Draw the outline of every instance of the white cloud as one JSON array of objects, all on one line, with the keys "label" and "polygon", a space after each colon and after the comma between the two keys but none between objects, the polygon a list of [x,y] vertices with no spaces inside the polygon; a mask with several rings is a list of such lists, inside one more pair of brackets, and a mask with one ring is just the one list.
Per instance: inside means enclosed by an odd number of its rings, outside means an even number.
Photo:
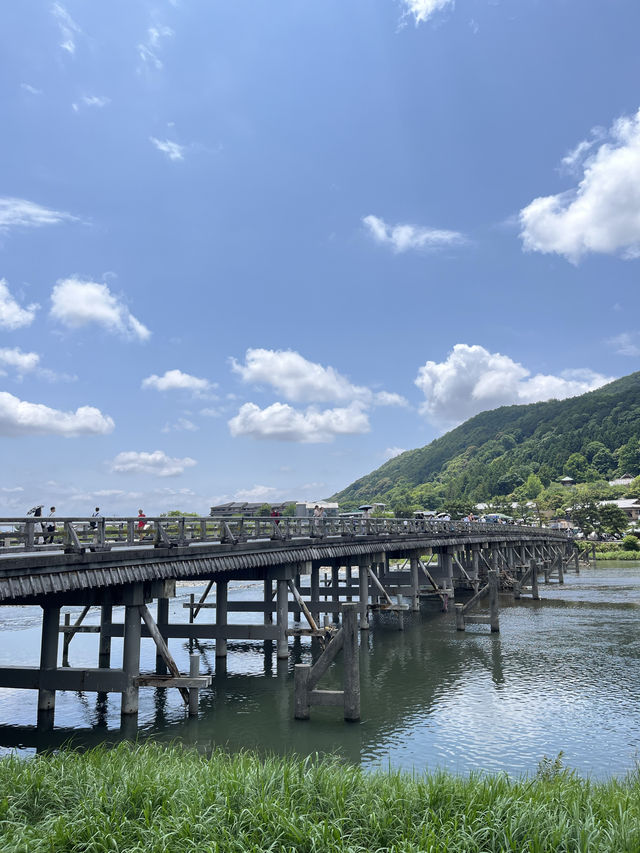
[{"label": "white cloud", "polygon": [[266,501],[273,500],[282,493],[274,487],[256,484],[251,488],[238,490],[233,497],[237,501],[245,501],[249,502]]},{"label": "white cloud", "polygon": [[267,384],[293,402],[327,402],[331,401],[346,402],[356,399],[370,401],[371,393],[367,388],[354,385],[332,367],[326,367],[309,361],[295,351],[270,350],[257,348],[247,350],[244,365],[231,358],[232,370],[239,375],[244,382],[258,384]]},{"label": "white cloud", "polygon": [[626,332],[622,333],[608,340],[608,344],[613,347],[617,354],[626,356],[635,357],[640,356],[640,332]]},{"label": "white cloud", "polygon": [[384,452],[384,458],[387,460],[394,458],[400,455],[405,452],[406,452],[406,448],[394,447],[388,447]]},{"label": "white cloud", "polygon": [[59,27],[62,39],[60,47],[71,55],[75,53],[76,46],[75,41],[75,36],[80,35],[82,31],[72,18],[64,7],[60,3],[54,2],[51,8],[51,12],[56,19]]},{"label": "white cloud", "polygon": [[111,99],[105,96],[82,96],[79,101],[72,104],[72,108],[77,112],[81,106],[102,108],[110,103]]},{"label": "white cloud", "polygon": [[581,394],[604,385],[613,379],[586,369],[562,371],[559,376],[540,374],[532,376],[530,371],[507,356],[490,352],[481,346],[476,345],[456,344],[444,363],[429,361],[420,368],[415,383],[423,392],[426,399],[420,410],[428,419],[442,427],[451,427],[482,411],[505,405],[528,403],[555,398],[560,399]]},{"label": "white cloud", "polygon": [[198,431],[199,427],[187,418],[181,417],[176,420],[176,423],[168,423],[160,430],[164,433],[167,433],[175,431],[192,431],[190,432]]},{"label": "white cloud", "polygon": [[110,467],[113,472],[124,473],[149,474],[162,477],[173,476],[182,474],[186,468],[195,466],[197,464],[195,460],[189,457],[181,458],[173,458],[168,456],[163,451],[157,450],[152,452],[144,452],[128,451],[119,453],[112,461]]},{"label": "white cloud", "polygon": [[453,4],[453,0],[401,0],[406,10],[404,15],[413,15],[416,26],[427,21],[433,14]]},{"label": "white cloud", "polygon": [[466,243],[466,238],[459,232],[409,224],[388,225],[384,220],[373,215],[364,216],[362,221],[375,241],[381,244],[391,247],[394,253],[400,253],[410,250],[434,250],[449,246],[460,245]]},{"label": "white cloud", "polygon": [[222,410],[218,408],[207,407],[200,410],[199,414],[203,416],[208,417],[214,418],[222,416]]},{"label": "white cloud", "polygon": [[145,66],[154,68],[156,70],[162,70],[163,64],[158,54],[163,40],[174,35],[173,30],[167,26],[151,26],[147,31],[147,35],[145,41],[138,44],[138,53],[140,58]]},{"label": "white cloud", "polygon": [[146,390],[151,389],[162,391],[171,391],[175,390],[188,391],[197,394],[205,393],[213,387],[209,381],[203,378],[199,378],[183,372],[178,369],[168,370],[161,376],[154,374],[142,380],[141,387]]},{"label": "white cloud", "polygon": [[37,303],[32,303],[26,308],[22,308],[10,293],[7,283],[5,279],[0,279],[0,328],[12,330],[30,325],[33,321],[36,311],[39,307]]},{"label": "white cloud", "polygon": [[24,82],[20,84],[22,89],[30,94],[37,96],[38,95],[42,95],[43,91]]},{"label": "white cloud", "polygon": [[391,392],[382,391],[375,393],[373,400],[374,404],[380,406],[392,406],[407,407],[409,404],[405,398],[399,394]]},{"label": "white cloud", "polygon": [[11,197],[0,197],[0,231],[7,231],[11,228],[18,227],[38,227],[44,225],[58,224],[67,221],[77,221],[77,218],[67,213],[46,208],[28,200]]},{"label": "white cloud", "polygon": [[0,392],[0,435],[11,436],[34,435],[51,435],[72,436],[110,433],[114,427],[114,422],[111,417],[104,415],[96,408],[89,406],[81,406],[74,412],[59,411],[42,404],[26,402],[6,392]]},{"label": "white cloud", "polygon": [[25,488],[17,486],[19,487],[1,487],[0,490],[1,491],[5,493],[16,493],[23,492]]},{"label": "white cloud", "polygon": [[249,436],[255,439],[264,439],[308,443],[322,443],[332,441],[337,435],[363,434],[369,431],[368,417],[361,404],[356,402],[347,407],[322,410],[310,407],[304,411],[297,410],[286,404],[277,402],[263,409],[251,402],[242,405],[237,415],[227,422],[232,436]]},{"label": "white cloud", "polygon": [[31,352],[26,353],[17,348],[0,348],[0,373],[3,366],[9,367],[14,369],[20,374],[32,371],[38,367],[40,359],[38,354]]},{"label": "white cloud", "polygon": [[[595,153],[582,162],[583,176],[576,189],[554,195],[537,198],[520,211],[521,236],[524,250],[561,254],[575,264],[587,253],[621,254],[625,258],[640,257],[640,110],[635,116],[618,118],[608,133],[608,140],[599,145]],[[595,143],[582,142],[562,161],[567,165],[577,165]]]},{"label": "white cloud", "polygon": [[158,150],[167,155],[168,159],[175,161],[184,159],[184,153],[185,147],[175,142],[168,140],[163,141],[153,137],[149,137],[150,140]]},{"label": "white cloud", "polygon": [[96,324],[113,333],[118,333],[126,337],[146,341],[152,333],[131,314],[126,306],[109,289],[107,285],[91,281],[84,281],[74,276],[57,282],[53,289],[51,297],[52,304],[50,315],[67,327],[76,328],[91,324]]}]

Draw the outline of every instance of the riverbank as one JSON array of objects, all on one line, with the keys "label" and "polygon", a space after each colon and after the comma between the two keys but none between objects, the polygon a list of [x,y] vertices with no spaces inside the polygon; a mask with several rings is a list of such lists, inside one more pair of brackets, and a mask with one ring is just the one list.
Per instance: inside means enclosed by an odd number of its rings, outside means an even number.
[{"label": "riverbank", "polygon": [[0,760],[0,849],[17,853],[81,851],[256,851],[448,851],[594,851],[637,851],[640,847],[640,777],[637,772],[622,780],[595,782],[579,778],[557,762],[543,761],[535,777],[513,781],[502,775],[457,776],[445,773],[418,775],[399,772],[370,772],[333,760],[262,758],[251,752],[231,755],[218,750],[209,758],[178,746],[120,744],[114,748],[103,747],[83,753],[68,751],[27,760],[7,756]]}]

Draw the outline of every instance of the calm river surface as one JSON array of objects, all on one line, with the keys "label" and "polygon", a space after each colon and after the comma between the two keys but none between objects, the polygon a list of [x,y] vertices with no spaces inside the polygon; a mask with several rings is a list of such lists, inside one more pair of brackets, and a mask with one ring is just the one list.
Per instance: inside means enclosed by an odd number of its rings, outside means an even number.
[{"label": "calm river surface", "polygon": [[[293,720],[293,663],[310,661],[310,646],[304,641],[296,645],[288,663],[264,654],[263,643],[229,643],[226,672],[216,671],[214,643],[201,643],[202,669],[214,674],[212,688],[201,693],[199,720],[188,720],[178,692],[141,689],[139,726],[131,732],[120,731],[119,695],[98,704],[96,694],[57,693],[55,730],[51,733],[36,733],[36,692],[0,690],[0,753],[18,749],[24,754],[71,740],[84,746],[127,736],[192,742],[205,751],[217,745],[233,750],[250,747],[277,753],[334,752],[365,767],[506,771],[513,774],[534,772],[542,756],[554,757],[563,750],[566,765],[596,778],[623,774],[634,767],[640,752],[640,565],[611,564],[566,575],[565,587],[540,585],[542,600],[511,603],[508,596],[501,597],[500,634],[491,636],[485,626],[474,626],[465,633],[456,633],[453,613],[441,614],[434,602],[423,603],[421,618],[405,615],[405,630],[400,632],[391,614],[377,617],[361,651],[362,720],[359,724],[344,724],[340,709],[312,708],[311,722]],[[40,608],[0,608],[0,665],[36,665],[39,656]],[[71,666],[97,665],[97,635],[80,634],[70,644]],[[183,605],[192,591],[199,595],[203,587],[182,585],[172,606],[171,621],[187,620]],[[172,639],[170,647],[182,672],[188,671],[188,642]],[[262,587],[230,584],[230,598],[259,598]],[[150,639],[142,644],[142,671],[153,671],[156,654]],[[320,687],[339,687],[339,668],[330,671]],[[113,662],[121,660],[122,640],[113,639]],[[248,622],[253,614],[230,614],[229,621]]]}]

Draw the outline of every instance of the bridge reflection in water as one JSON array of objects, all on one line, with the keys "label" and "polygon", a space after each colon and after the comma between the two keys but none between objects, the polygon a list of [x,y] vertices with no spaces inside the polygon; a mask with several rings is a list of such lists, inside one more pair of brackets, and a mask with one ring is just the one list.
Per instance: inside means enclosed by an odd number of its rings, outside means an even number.
[{"label": "bridge reflection in water", "polygon": [[[460,596],[471,600],[457,607],[457,626],[486,621],[497,632],[497,592],[537,596],[538,574],[561,581],[568,565],[578,568],[577,551],[562,532],[543,528],[495,524],[386,519],[359,520],[166,518],[146,518],[142,529],[137,518],[82,519],[58,518],[53,542],[41,542],[44,533],[33,518],[1,518],[0,605],[39,605],[42,609],[41,653],[37,666],[0,666],[0,688],[38,690],[38,723],[41,729],[52,728],[56,691],[97,692],[100,703],[107,693],[121,693],[121,714],[125,729],[136,725],[140,687],[155,687],[160,697],[166,688],[178,688],[193,716],[211,703],[211,674],[201,672],[199,656],[191,655],[189,674],[180,672],[169,648],[178,638],[191,644],[215,642],[216,674],[222,674],[230,643],[241,640],[262,642],[267,666],[275,648],[275,661],[285,662],[300,651],[300,637],[311,637],[312,666],[296,667],[296,716],[307,716],[311,704],[344,706],[346,720],[360,718],[361,681],[367,679],[367,653],[357,654],[356,622],[364,638],[373,613],[384,612],[402,629],[405,613],[419,614],[421,600],[432,597],[443,610]],[[69,667],[74,635],[96,634],[97,668]],[[184,603],[184,619],[169,618],[169,606],[178,581],[206,581],[204,592]],[[317,690],[316,682],[342,649],[343,690]],[[253,600],[229,600],[229,583],[259,581],[262,595]],[[154,672],[141,672],[141,639],[152,638],[156,651]],[[275,679],[272,700],[289,701],[289,688],[285,679]],[[467,608],[489,596],[490,616],[472,616]],[[122,637],[122,665],[113,667],[111,646],[113,637]],[[400,702],[396,689],[389,687],[376,694],[375,702]],[[254,620],[241,624],[227,619],[230,612],[252,613]],[[99,624],[87,624],[92,608],[99,608]],[[62,608],[83,608],[74,621]],[[123,607],[123,622],[113,621],[115,607]],[[216,677],[215,693],[223,688]]]}]

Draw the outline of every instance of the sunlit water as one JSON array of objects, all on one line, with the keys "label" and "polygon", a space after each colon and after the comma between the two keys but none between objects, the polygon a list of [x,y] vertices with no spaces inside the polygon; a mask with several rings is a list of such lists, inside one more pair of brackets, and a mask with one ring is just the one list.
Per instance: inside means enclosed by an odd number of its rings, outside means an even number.
[{"label": "sunlit water", "polygon": [[[293,720],[293,664],[312,660],[308,641],[296,642],[288,662],[279,662],[259,643],[230,642],[225,674],[216,668],[214,642],[198,644],[204,671],[214,674],[213,687],[201,693],[199,719],[189,721],[177,690],[141,689],[138,728],[124,732],[120,728],[120,696],[112,695],[101,705],[94,694],[58,692],[56,703],[56,728],[53,733],[36,733],[36,692],[0,690],[0,752],[18,749],[25,754],[70,740],[85,745],[127,736],[189,742],[206,751],[217,745],[233,750],[251,747],[274,753],[332,752],[366,767],[506,771],[513,774],[534,772],[543,756],[554,757],[562,750],[565,764],[593,777],[620,775],[633,768],[640,750],[640,565],[610,565],[567,575],[565,585],[540,586],[542,601],[511,602],[509,596],[501,596],[500,635],[490,635],[484,625],[456,633],[453,613],[442,614],[434,602],[423,603],[421,617],[405,615],[405,630],[401,632],[392,614],[377,617],[361,648],[362,722],[346,725],[339,709],[312,708],[311,722]],[[0,608],[0,665],[37,664],[39,654],[41,610],[37,608]],[[96,666],[97,635],[80,634],[71,643],[71,666]],[[180,587],[171,607],[171,621],[187,620],[183,605],[191,592],[201,594],[201,585]],[[188,671],[189,642],[172,639],[170,647],[182,672]],[[230,598],[258,599],[263,590],[251,584],[230,584]],[[156,663],[152,640],[144,640],[141,669],[150,673]],[[340,688],[340,664],[331,669],[320,686]],[[113,639],[113,665],[121,660],[122,639]],[[261,618],[250,614],[230,614],[230,621],[247,622]],[[96,624],[98,610],[85,621]],[[114,611],[114,621],[122,618],[122,612]],[[201,611],[200,620],[213,611]]]}]

